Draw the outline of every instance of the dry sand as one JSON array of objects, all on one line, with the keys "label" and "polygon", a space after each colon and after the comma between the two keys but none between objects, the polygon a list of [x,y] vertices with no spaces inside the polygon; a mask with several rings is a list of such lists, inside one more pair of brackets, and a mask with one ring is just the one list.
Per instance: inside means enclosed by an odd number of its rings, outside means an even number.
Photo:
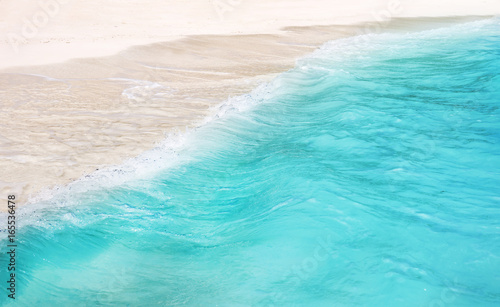
[{"label": "dry sand", "polygon": [[0,199],[6,199],[8,194],[16,193],[21,204],[43,189],[67,183],[106,165],[118,164],[151,148],[170,131],[198,125],[211,112],[211,108],[231,96],[242,94],[293,66],[296,58],[309,53],[328,40],[371,32],[386,31],[405,31],[436,27],[500,14],[500,1],[436,1],[296,0],[259,1],[241,0],[208,1],[112,0],[46,0],[26,2],[15,0],[0,0],[0,94],[2,111],[0,115],[0,167],[3,171],[0,180]]}]

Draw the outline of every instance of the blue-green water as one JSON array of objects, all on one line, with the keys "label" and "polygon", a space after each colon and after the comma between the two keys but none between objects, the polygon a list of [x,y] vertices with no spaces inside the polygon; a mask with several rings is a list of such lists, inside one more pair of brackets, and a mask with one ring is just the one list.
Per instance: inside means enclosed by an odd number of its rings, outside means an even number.
[{"label": "blue-green water", "polygon": [[[105,171],[61,190],[51,198],[19,213],[17,273],[17,305],[7,298],[3,281],[0,304],[7,306],[449,306],[500,306],[500,19],[495,19],[407,35],[386,34],[331,42],[307,58],[300,60],[295,68],[248,95],[233,99],[221,109],[220,116],[202,127],[136,160],[134,166]],[[7,258],[3,254],[0,263],[1,280],[6,279]]]}]

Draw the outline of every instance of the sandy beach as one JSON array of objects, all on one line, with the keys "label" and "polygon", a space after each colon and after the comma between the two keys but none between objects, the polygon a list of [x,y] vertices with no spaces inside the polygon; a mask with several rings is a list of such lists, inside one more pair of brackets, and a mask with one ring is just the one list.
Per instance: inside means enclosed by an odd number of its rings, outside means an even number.
[{"label": "sandy beach", "polygon": [[5,0],[0,2],[0,95],[1,99],[0,166],[3,171],[0,180],[2,200],[15,193],[21,205],[43,190],[66,184],[105,166],[119,164],[153,147],[169,133],[199,126],[226,98],[247,93],[258,85],[293,67],[296,59],[309,53],[329,40],[370,33],[414,31],[499,15],[500,2],[492,0],[476,1],[427,0],[415,1],[280,0],[276,1],[179,1],[139,0],[115,1],[47,0],[28,2]]}]

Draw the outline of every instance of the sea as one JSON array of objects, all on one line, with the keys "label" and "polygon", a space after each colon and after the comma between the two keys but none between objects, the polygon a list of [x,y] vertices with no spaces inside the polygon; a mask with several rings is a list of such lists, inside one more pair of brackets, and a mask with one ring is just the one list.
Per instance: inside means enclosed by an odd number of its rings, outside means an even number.
[{"label": "sea", "polygon": [[371,34],[331,41],[296,62],[296,66],[247,94],[228,99],[198,128],[168,136],[160,145],[121,165],[106,168],[52,192],[48,196],[16,211],[16,300],[9,298],[9,243],[7,230],[0,231],[0,306],[500,306],[500,18],[494,18],[420,32]]}]

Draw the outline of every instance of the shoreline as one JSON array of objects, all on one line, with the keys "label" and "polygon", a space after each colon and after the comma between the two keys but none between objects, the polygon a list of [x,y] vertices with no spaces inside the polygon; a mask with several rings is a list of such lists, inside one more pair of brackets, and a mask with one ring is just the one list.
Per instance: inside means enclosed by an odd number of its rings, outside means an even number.
[{"label": "shoreline", "polygon": [[[167,133],[196,127],[213,113],[213,108],[232,97],[247,93],[259,85],[270,80],[278,74],[294,67],[296,59],[311,53],[327,41],[355,36],[371,25],[381,25],[375,22],[352,25],[285,27],[279,34],[209,35],[190,36],[171,41],[130,47],[114,55],[96,58],[80,58],[50,65],[15,67],[0,69],[0,84],[8,84],[6,107],[2,120],[7,123],[2,134],[4,147],[0,163],[5,172],[2,182],[2,197],[15,192],[19,196],[21,206],[44,191],[68,184],[103,167],[118,165],[151,149],[165,138]],[[382,32],[403,32],[429,29],[493,17],[489,16],[472,16],[474,17],[395,18],[384,24]]]}]

